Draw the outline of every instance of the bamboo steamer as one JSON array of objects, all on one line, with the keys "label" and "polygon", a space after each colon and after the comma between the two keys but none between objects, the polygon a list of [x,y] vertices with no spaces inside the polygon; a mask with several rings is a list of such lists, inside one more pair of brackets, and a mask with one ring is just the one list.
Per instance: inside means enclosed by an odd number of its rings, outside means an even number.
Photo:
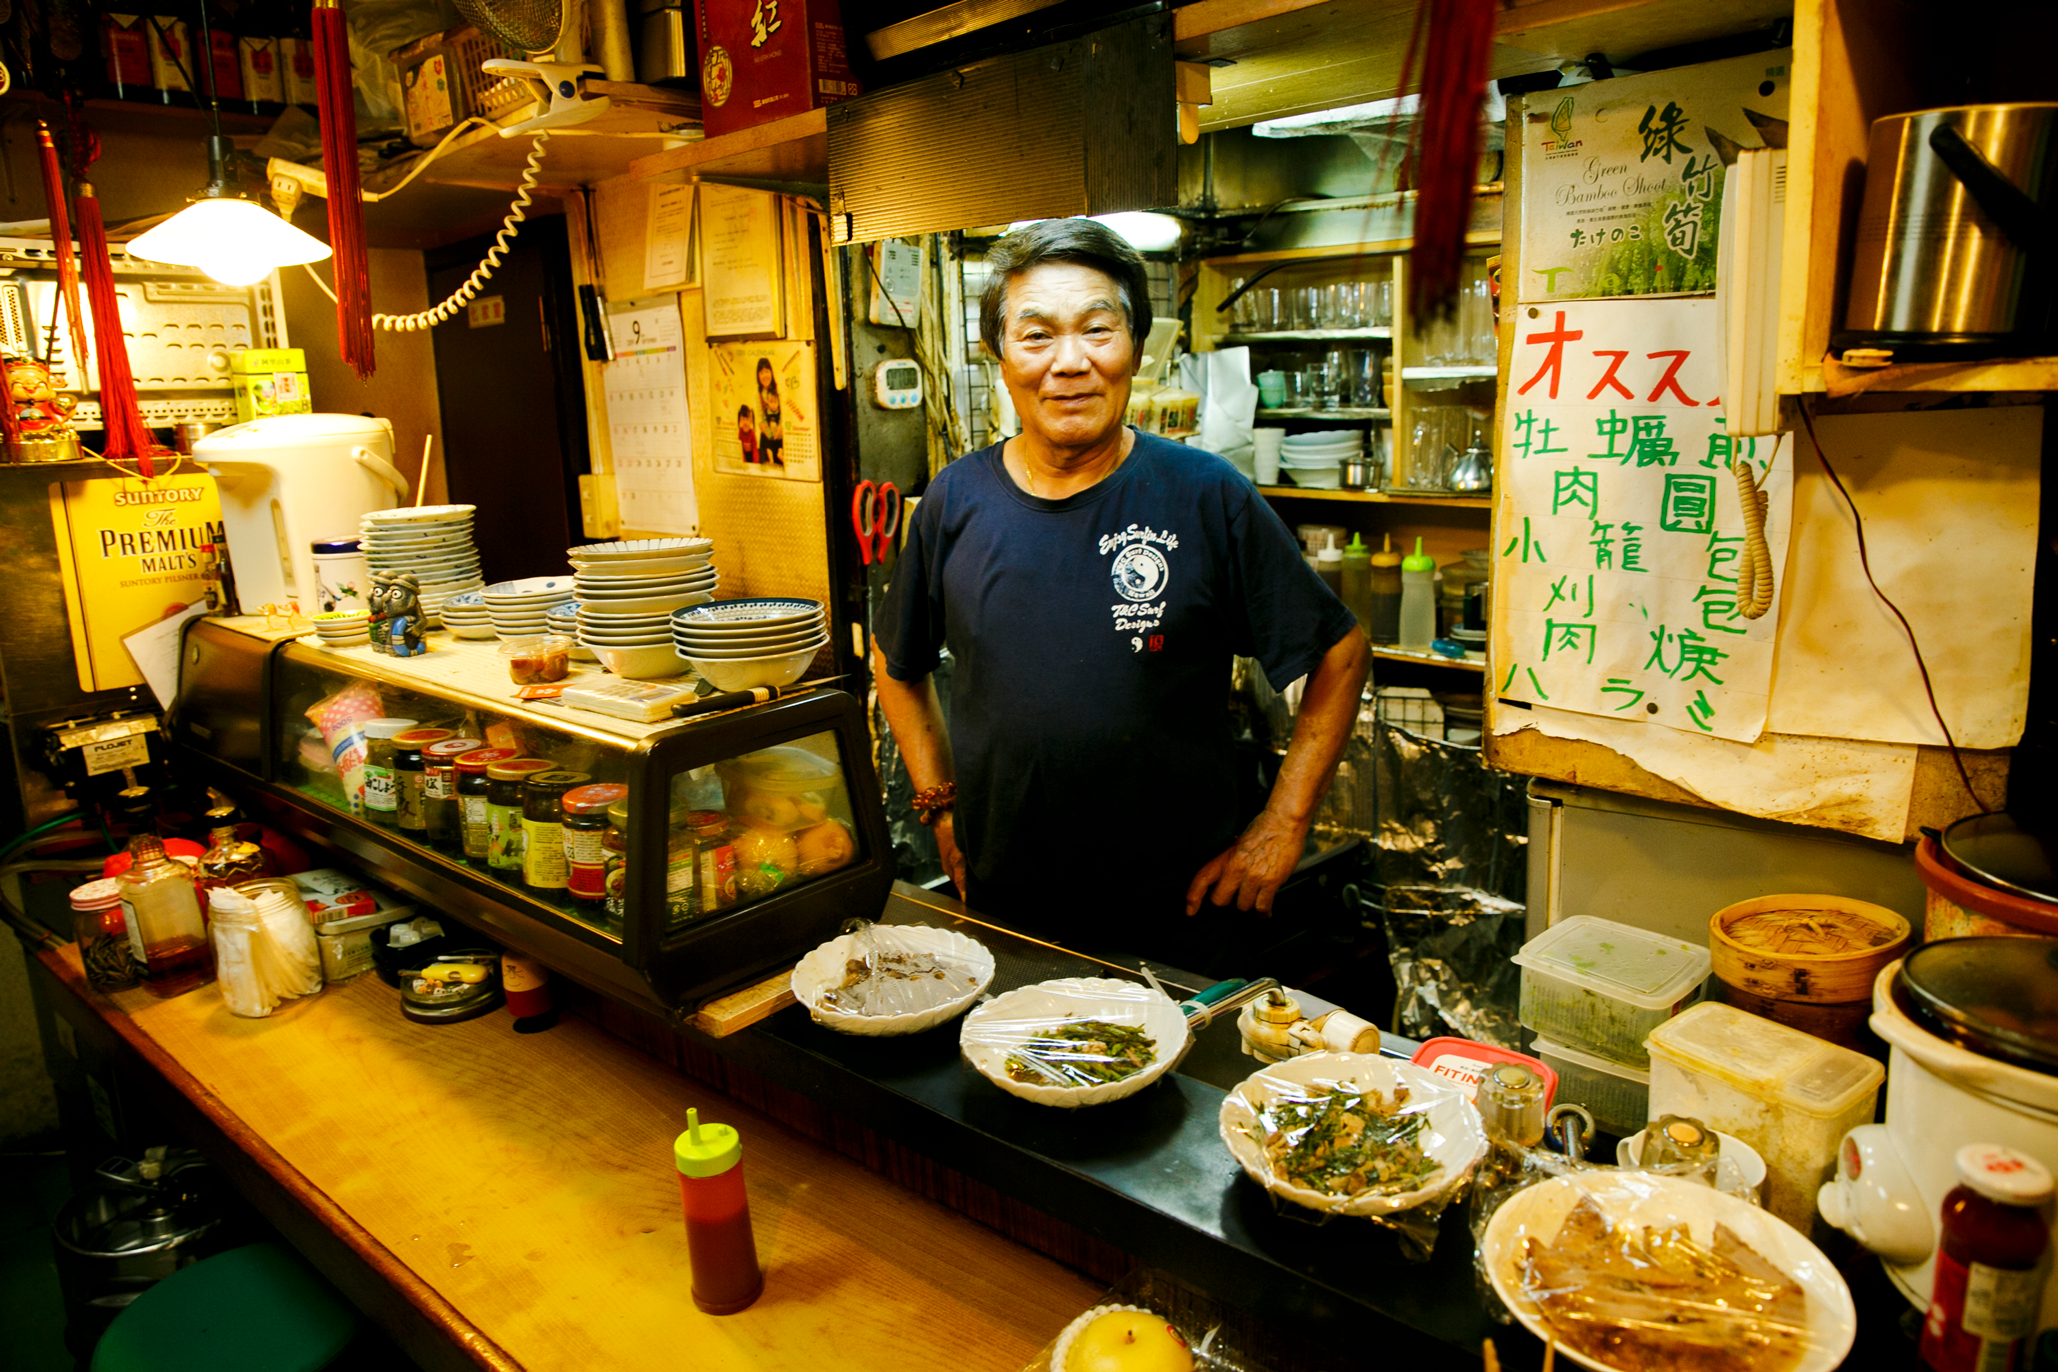
[{"label": "bamboo steamer", "polygon": [[1881,969],[1904,953],[1911,940],[1911,924],[1896,912],[1875,904],[1826,895],[1775,894],[1733,904],[1716,912],[1710,920],[1711,971],[1728,986],[1768,1001],[1820,1005],[1869,1004],[1873,983]]}]

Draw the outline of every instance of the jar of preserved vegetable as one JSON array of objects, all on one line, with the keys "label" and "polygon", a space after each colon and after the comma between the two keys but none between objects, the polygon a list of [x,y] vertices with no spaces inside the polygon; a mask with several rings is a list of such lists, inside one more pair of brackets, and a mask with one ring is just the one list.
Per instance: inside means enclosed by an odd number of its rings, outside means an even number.
[{"label": "jar of preserved vegetable", "polygon": [[462,847],[461,815],[457,788],[456,761],[460,756],[484,747],[484,740],[454,736],[424,747],[423,811],[427,836],[434,846],[455,851]]},{"label": "jar of preserved vegetable", "polygon": [[568,878],[564,845],[562,799],[566,792],[592,781],[589,772],[557,770],[535,773],[522,784],[522,880],[531,890],[549,894],[566,889]]},{"label": "jar of preserved vegetable", "polygon": [[417,728],[402,732],[393,738],[395,779],[397,796],[395,826],[403,835],[421,840],[426,838],[425,793],[425,764],[423,750],[430,745],[451,738],[452,730],[433,728]]},{"label": "jar of preserved vegetable", "polygon": [[575,898],[587,901],[604,900],[607,853],[603,839],[608,828],[608,809],[618,803],[626,804],[627,786],[613,783],[583,785],[564,792],[561,802],[567,890]]},{"label": "jar of preserved vegetable", "polygon": [[629,823],[628,802],[626,796],[610,805],[607,812],[607,825],[600,836],[604,853],[603,894],[603,908],[609,919],[619,922],[625,917],[628,898],[628,831]]},{"label": "jar of preserved vegetable", "polygon": [[484,865],[488,857],[490,840],[488,767],[492,764],[516,758],[516,750],[508,748],[480,748],[463,754],[456,759],[456,779],[463,853],[469,861]]},{"label": "jar of preserved vegetable", "polygon": [[386,828],[397,828],[398,789],[394,766],[394,740],[397,735],[417,727],[418,722],[411,719],[383,718],[366,721],[361,727],[367,741],[367,756],[364,768],[365,804],[366,817],[372,822]]},{"label": "jar of preserved vegetable", "polygon": [[521,827],[524,785],[530,777],[556,769],[555,761],[542,758],[517,757],[487,764],[488,868],[502,874],[502,880],[515,881],[523,866],[523,836]]},{"label": "jar of preserved vegetable", "polygon": [[102,878],[73,889],[69,898],[74,912],[75,934],[88,984],[97,991],[108,992],[132,988],[139,982],[140,968],[134,959],[127,934],[120,883],[116,878]]},{"label": "jar of preserved vegetable", "polygon": [[695,917],[710,915],[736,903],[738,895],[736,854],[733,842],[734,820],[723,811],[695,810],[685,813],[684,824],[694,849],[691,912]]}]

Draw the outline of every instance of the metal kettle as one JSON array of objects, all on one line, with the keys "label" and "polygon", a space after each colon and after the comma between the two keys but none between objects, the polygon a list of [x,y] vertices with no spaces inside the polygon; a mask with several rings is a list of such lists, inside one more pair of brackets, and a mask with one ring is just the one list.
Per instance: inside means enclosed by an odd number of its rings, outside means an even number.
[{"label": "metal kettle", "polygon": [[1845,326],[1830,343],[1850,363],[1947,361],[2058,352],[2058,103],[2020,103],[1956,107],[1883,117],[1871,125],[1865,193],[1859,218]]}]

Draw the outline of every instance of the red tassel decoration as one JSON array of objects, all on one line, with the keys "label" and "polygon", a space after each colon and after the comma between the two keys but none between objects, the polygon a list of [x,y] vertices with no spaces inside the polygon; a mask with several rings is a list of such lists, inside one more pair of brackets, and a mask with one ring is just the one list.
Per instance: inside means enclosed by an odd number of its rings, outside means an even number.
[{"label": "red tassel decoration", "polygon": [[1409,307],[1419,321],[1451,313],[1463,272],[1465,240],[1481,139],[1481,111],[1495,22],[1496,0],[1424,0],[1403,72],[1402,89],[1417,75],[1416,56],[1421,48],[1420,97],[1415,144],[1415,176],[1418,192],[1412,250],[1409,261]]},{"label": "red tassel decoration", "polygon": [[73,250],[72,234],[55,146],[47,123],[38,119],[39,152],[61,298],[66,314],[74,364],[78,370],[81,390],[89,387],[89,380],[86,371],[89,349],[80,294],[78,266]]},{"label": "red tassel decoration", "polygon": [[375,371],[375,350],[358,161],[352,78],[346,21],[335,0],[316,0],[312,14],[313,40],[334,277],[340,355],[364,379]]},{"label": "red tassel decoration", "polygon": [[143,478],[154,477],[153,453],[162,452],[141,415],[119,312],[118,300],[103,219],[91,184],[79,183],[76,217],[86,292],[95,324],[94,339],[104,434],[102,457],[111,462],[134,462]]}]

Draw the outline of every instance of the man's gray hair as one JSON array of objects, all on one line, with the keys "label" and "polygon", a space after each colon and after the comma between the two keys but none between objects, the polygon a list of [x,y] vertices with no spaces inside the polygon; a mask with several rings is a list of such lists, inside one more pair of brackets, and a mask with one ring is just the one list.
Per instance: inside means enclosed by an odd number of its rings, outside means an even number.
[{"label": "man's gray hair", "polygon": [[1078,264],[1099,270],[1115,281],[1134,347],[1140,353],[1153,323],[1148,277],[1142,255],[1108,226],[1087,218],[1048,219],[1002,237],[986,252],[988,278],[980,301],[981,340],[996,359],[1002,356],[1002,337],[1007,286],[1010,279],[1046,262]]}]

